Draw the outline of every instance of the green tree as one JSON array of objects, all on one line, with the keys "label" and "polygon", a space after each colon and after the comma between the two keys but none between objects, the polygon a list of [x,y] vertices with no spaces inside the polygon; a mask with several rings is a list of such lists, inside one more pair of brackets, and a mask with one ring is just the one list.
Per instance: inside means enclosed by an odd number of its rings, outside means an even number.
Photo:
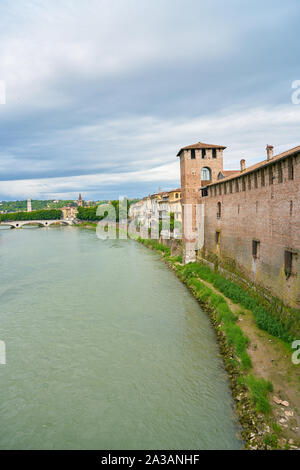
[{"label": "green tree", "polygon": [[0,214],[0,221],[4,222],[7,221],[14,221],[18,220],[22,221],[33,220],[57,220],[62,218],[62,210],[52,209],[50,210],[40,210],[29,212],[16,212],[10,213]]}]

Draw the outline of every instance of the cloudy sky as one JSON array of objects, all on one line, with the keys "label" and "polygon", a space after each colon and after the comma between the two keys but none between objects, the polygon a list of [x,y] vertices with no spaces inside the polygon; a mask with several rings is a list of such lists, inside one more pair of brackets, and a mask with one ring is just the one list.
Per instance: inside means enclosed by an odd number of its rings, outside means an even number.
[{"label": "cloudy sky", "polygon": [[265,144],[274,144],[276,153],[300,144],[300,106],[292,103],[292,82],[300,79],[299,44],[299,28],[300,6],[298,0],[226,0],[65,0],[0,0],[0,85],[5,83],[5,98],[0,105],[0,199],[22,199],[29,196],[44,199],[76,197],[81,191],[85,199],[113,198],[123,194],[129,197],[142,196],[159,188],[168,189],[179,186],[179,163],[176,155],[180,147],[200,141],[228,146],[224,160],[226,169],[237,169],[242,156],[250,164],[265,158]]}]

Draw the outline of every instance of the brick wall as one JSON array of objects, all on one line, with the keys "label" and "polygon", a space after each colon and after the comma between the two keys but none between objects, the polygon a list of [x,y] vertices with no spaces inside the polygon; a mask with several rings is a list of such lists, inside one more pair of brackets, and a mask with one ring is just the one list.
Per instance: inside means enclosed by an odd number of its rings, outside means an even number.
[{"label": "brick wall", "polygon": [[[265,168],[254,171],[247,175],[238,177],[226,182],[219,182],[215,185],[210,187],[207,197],[202,198],[198,197],[198,203],[205,203],[204,254],[216,254],[221,260],[234,261],[240,271],[257,283],[268,289],[272,293],[294,307],[300,308],[300,154],[281,160],[281,164],[277,161]],[[286,271],[286,265],[285,254],[286,250],[291,253],[292,263],[292,272],[290,276]],[[221,202],[221,218],[217,217],[217,203]],[[291,165],[293,165],[293,179],[291,179]],[[257,257],[254,256],[253,248],[257,250]],[[263,186],[263,176],[264,171],[265,186]]]},{"label": "brick wall", "polygon": [[188,239],[186,238],[187,232],[185,220],[186,204],[191,205],[192,214],[190,227],[193,232],[196,233],[196,206],[199,202],[200,188],[204,183],[201,179],[201,173],[203,168],[208,168],[211,173],[211,182],[217,181],[218,173],[223,170],[223,149],[216,149],[216,158],[213,158],[212,149],[205,149],[205,158],[202,158],[202,149],[195,149],[195,159],[190,158],[192,157],[191,150],[183,150],[180,156],[180,161],[182,201],[183,206],[182,209],[183,233],[184,251],[183,256],[186,262],[193,261],[195,260],[195,246],[196,238],[189,237]]}]

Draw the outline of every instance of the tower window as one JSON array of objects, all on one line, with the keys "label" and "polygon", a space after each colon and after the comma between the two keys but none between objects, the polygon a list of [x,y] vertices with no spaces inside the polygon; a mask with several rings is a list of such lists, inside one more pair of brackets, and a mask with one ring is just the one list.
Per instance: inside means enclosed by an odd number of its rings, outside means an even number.
[{"label": "tower window", "polygon": [[284,259],[285,273],[287,280],[293,273],[293,267],[295,255],[295,253],[289,250],[285,250]]},{"label": "tower window", "polygon": [[212,149],[212,158],[216,158],[217,157],[216,150],[217,149]]},{"label": "tower window", "polygon": [[205,167],[203,169],[202,167],[201,176],[201,180],[204,181],[210,181],[211,179],[211,172],[209,168]]},{"label": "tower window", "polygon": [[195,159],[196,158],[195,155],[195,149],[191,149],[191,159]]},{"label": "tower window", "polygon": [[260,241],[256,240],[253,240],[252,243],[252,255],[254,259],[260,258],[259,257]]},{"label": "tower window", "polygon": [[222,186],[223,185],[219,184],[219,195],[222,195]]},{"label": "tower window", "polygon": [[278,164],[278,183],[282,183],[283,181],[283,177],[282,164],[280,161]]},{"label": "tower window", "polygon": [[273,183],[273,171],[272,167],[269,167],[269,184],[272,185]]},{"label": "tower window", "polygon": [[216,231],[216,244],[219,245],[220,243],[220,231]]},{"label": "tower window", "polygon": [[206,156],[206,149],[202,149],[202,158],[203,160]]},{"label": "tower window", "polygon": [[289,180],[293,180],[294,178],[294,168],[292,159],[290,159],[288,163],[288,178]]},{"label": "tower window", "polygon": [[221,206],[221,202],[218,202],[217,205],[217,219],[220,219],[221,217],[221,210],[222,210]]}]

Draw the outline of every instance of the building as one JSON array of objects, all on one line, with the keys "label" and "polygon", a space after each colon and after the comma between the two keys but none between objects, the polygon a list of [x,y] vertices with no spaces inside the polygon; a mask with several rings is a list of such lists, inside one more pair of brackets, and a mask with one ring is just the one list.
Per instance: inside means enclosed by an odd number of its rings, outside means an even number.
[{"label": "building", "polygon": [[63,214],[63,219],[69,220],[73,220],[76,218],[78,210],[78,208],[74,206],[67,205],[67,206],[61,208],[61,210]]},{"label": "building", "polygon": [[78,207],[82,207],[83,206],[83,202],[82,198],[81,193],[79,193],[78,202]]},{"label": "building", "polygon": [[182,219],[181,196],[181,188],[165,192],[159,192],[145,197],[140,201],[130,206],[129,213],[129,217],[137,219],[140,224],[151,228],[151,220],[158,218],[160,220],[168,217],[170,213],[174,213],[174,220],[181,224]]},{"label": "building", "polygon": [[157,200],[158,210],[159,219],[163,219],[169,216],[170,212],[169,201],[169,192],[162,192],[161,194],[160,192],[156,199]]},{"label": "building", "polygon": [[232,266],[241,276],[254,282],[293,307],[300,308],[300,146],[274,156],[272,146],[267,146],[267,159],[247,168],[244,158],[240,163],[240,170],[229,172],[223,170],[223,146],[200,143],[182,148],[178,154],[180,158],[182,193],[182,203],[190,205],[188,209],[184,206],[183,222],[184,230],[184,262],[194,261],[199,256],[208,260],[216,260],[225,266]]},{"label": "building", "polygon": [[32,212],[32,209],[31,198],[28,198],[27,201],[27,212]]},{"label": "building", "polygon": [[130,205],[129,212],[129,217],[133,219],[138,219],[136,220],[140,221],[143,219],[144,213],[144,200],[142,200]]},{"label": "building", "polygon": [[169,207],[170,213],[174,213],[174,220],[181,223],[182,221],[182,215],[181,194],[181,188],[177,188],[177,189],[169,191]]}]

